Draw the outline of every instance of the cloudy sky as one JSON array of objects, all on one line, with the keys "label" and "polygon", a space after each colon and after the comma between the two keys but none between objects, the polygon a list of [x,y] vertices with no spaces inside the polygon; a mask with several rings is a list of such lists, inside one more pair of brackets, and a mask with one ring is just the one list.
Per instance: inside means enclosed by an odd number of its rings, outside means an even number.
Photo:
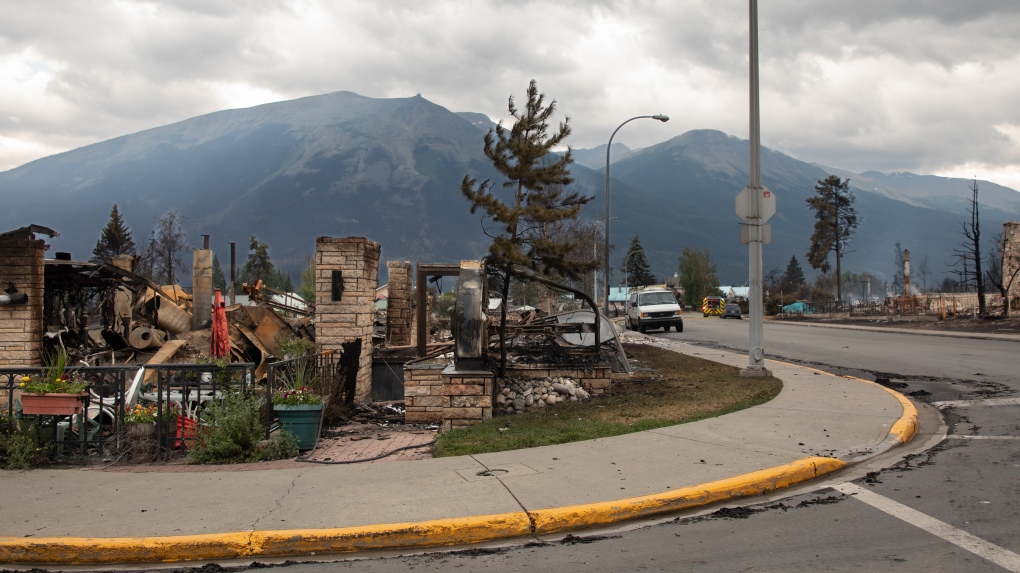
[{"label": "cloudy sky", "polygon": [[[504,116],[507,95],[523,93],[532,77],[572,120],[574,148],[602,145],[618,124],[634,115],[666,113],[671,122],[633,121],[615,139],[632,147],[648,146],[697,128],[710,128],[747,138],[747,0],[576,1],[266,0],[181,0],[176,2],[0,0],[0,170],[90,143],[220,110],[343,90],[373,97],[422,96],[451,110],[484,112],[496,120]],[[763,0],[760,10],[762,144],[804,160],[856,171],[896,171],[984,178],[1020,190],[1020,2],[1013,0]]]}]

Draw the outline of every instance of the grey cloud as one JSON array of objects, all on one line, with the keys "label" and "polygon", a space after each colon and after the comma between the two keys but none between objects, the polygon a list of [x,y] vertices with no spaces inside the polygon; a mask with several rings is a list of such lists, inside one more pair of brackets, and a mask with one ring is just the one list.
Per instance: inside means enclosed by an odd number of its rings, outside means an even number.
[{"label": "grey cloud", "polygon": [[[30,52],[57,65],[43,105],[13,93],[0,94],[0,128],[7,134],[59,148],[73,142],[103,139],[237,105],[217,91],[227,84],[249,86],[289,98],[345,89],[374,97],[405,97],[418,93],[455,111],[480,111],[497,119],[504,115],[508,94],[522,95],[530,78],[559,103],[560,116],[571,115],[575,133],[569,142],[581,148],[603,144],[615,127],[629,116],[662,112],[674,117],[670,123],[635,122],[617,137],[634,147],[656,143],[692,128],[715,128],[746,137],[747,47],[747,3],[704,0],[664,3],[650,0],[545,2],[473,1],[316,2],[204,0],[131,4],[136,14],[105,2],[61,2],[46,10],[31,2],[0,1],[0,59]],[[1020,125],[1019,89],[1008,79],[1020,72],[1020,4],[1009,0],[943,1],[825,1],[771,0],[759,3],[764,141],[798,157],[851,169],[934,170],[978,160],[1010,164],[1020,147],[994,127],[1003,124]],[[621,29],[630,34],[609,53],[619,53],[623,63],[597,61],[580,46],[600,46]],[[646,67],[649,75],[623,80],[632,70]],[[310,22],[297,22],[309,10],[316,11]]]}]

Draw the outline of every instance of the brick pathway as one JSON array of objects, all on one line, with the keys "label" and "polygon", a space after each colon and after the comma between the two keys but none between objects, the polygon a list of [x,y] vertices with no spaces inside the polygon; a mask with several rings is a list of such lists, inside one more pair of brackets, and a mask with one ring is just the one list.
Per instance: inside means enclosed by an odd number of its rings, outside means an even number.
[{"label": "brick pathway", "polygon": [[[379,463],[397,461],[411,461],[431,458],[430,444],[438,434],[437,430],[422,426],[394,424],[353,423],[348,425],[329,429],[324,432],[313,452],[303,454],[303,458],[324,462],[344,462]],[[254,463],[213,465],[189,465],[182,459],[176,459],[168,463],[133,464],[125,463],[92,466],[82,469],[138,473],[157,472],[200,472],[247,471],[305,467],[310,467],[314,464],[293,459]],[[421,447],[406,449],[376,460],[366,461],[403,447],[416,445]]]},{"label": "brick pathway", "polygon": [[343,461],[364,460],[382,455],[400,448],[418,445],[422,447],[403,450],[375,461],[407,461],[431,458],[430,450],[427,446],[437,435],[437,431],[416,427],[405,427],[389,425],[365,424],[353,424],[328,431],[321,437],[315,450],[307,459],[323,461]]}]

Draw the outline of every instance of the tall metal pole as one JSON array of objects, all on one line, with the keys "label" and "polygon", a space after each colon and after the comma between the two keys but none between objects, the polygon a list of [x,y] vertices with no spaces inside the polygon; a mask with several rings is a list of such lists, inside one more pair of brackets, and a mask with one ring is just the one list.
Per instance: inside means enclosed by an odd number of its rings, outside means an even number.
[{"label": "tall metal pole", "polygon": [[749,361],[747,369],[740,372],[744,376],[766,376],[770,374],[764,367],[763,303],[762,280],[762,254],[763,238],[761,212],[762,189],[760,163],[760,119],[759,96],[758,35],[757,0],[749,0],[749,30],[750,124],[749,129],[750,147],[749,186],[752,192],[751,216],[748,220],[749,230],[749,331]]},{"label": "tall metal pole", "polygon": [[619,125],[614,131],[609,139],[606,154],[605,197],[605,218],[604,255],[604,282],[603,305],[605,314],[608,315],[609,309],[609,292],[610,288],[609,284],[609,231],[610,209],[610,154],[612,141],[618,131],[625,125],[631,121],[645,118],[654,119],[663,122],[669,121],[669,116],[661,114],[650,116],[638,116],[630,118]]}]

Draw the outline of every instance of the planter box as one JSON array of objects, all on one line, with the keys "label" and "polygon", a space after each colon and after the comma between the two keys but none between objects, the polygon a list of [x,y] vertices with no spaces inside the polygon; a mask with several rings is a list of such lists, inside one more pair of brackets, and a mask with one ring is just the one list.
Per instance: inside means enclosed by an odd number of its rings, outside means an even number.
[{"label": "planter box", "polygon": [[77,394],[50,393],[42,394],[26,394],[21,395],[22,407],[22,413],[26,415],[73,415],[83,413],[84,405],[87,394],[83,393]]},{"label": "planter box", "polygon": [[313,449],[317,442],[323,404],[306,404],[304,405],[274,405],[273,409],[279,420],[281,428],[290,432],[297,438],[299,451],[308,451]]}]

